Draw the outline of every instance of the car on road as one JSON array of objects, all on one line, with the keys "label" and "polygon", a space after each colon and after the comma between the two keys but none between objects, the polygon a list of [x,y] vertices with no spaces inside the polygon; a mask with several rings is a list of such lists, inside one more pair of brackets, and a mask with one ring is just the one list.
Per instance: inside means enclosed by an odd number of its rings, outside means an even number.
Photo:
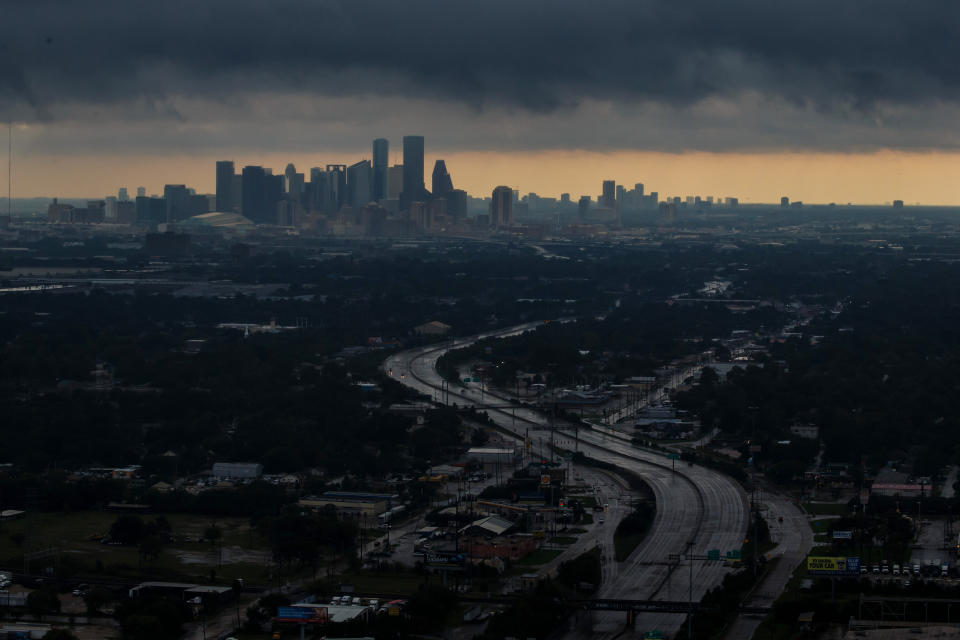
[{"label": "car on road", "polygon": [[85,595],[89,591],[89,587],[86,583],[82,583],[72,590],[72,595],[76,597],[81,597]]}]

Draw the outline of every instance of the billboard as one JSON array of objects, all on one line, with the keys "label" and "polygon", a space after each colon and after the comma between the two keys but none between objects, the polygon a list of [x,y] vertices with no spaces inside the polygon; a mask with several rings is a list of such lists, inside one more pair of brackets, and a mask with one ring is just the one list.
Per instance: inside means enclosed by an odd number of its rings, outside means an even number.
[{"label": "billboard", "polygon": [[465,563],[465,558],[462,554],[454,552],[432,551],[427,551],[424,556],[425,564],[428,568],[450,571],[463,571]]},{"label": "billboard", "polygon": [[324,624],[328,621],[327,610],[325,606],[309,606],[299,605],[301,606],[278,607],[276,619],[277,622],[290,622],[306,624],[311,623],[315,623]]},{"label": "billboard", "polygon": [[853,540],[853,531],[834,530],[832,535],[833,539],[838,540]]},{"label": "billboard", "polygon": [[807,558],[807,570],[809,574],[813,575],[839,577],[848,576],[860,576],[860,558],[836,557],[811,556]]}]

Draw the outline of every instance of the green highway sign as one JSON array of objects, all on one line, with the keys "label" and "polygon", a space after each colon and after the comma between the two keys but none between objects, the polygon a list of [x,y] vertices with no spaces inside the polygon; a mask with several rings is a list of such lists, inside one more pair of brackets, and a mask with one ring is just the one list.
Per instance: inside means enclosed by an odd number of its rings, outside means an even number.
[{"label": "green highway sign", "polygon": [[674,460],[679,460],[681,456],[677,453],[670,453],[668,456],[669,459]]},{"label": "green highway sign", "polygon": [[721,551],[718,549],[712,549],[707,551],[707,557],[708,561],[721,561]]},{"label": "green highway sign", "polygon": [[472,382],[472,379],[469,377],[465,377],[464,379],[463,377],[463,382],[468,383]]},{"label": "green highway sign", "polygon": [[737,549],[735,550],[731,550],[726,552],[726,558],[730,560],[741,560],[741,551]]},{"label": "green highway sign", "polygon": [[663,632],[660,630],[652,630],[654,631],[645,632],[643,636],[644,640],[663,640]]}]

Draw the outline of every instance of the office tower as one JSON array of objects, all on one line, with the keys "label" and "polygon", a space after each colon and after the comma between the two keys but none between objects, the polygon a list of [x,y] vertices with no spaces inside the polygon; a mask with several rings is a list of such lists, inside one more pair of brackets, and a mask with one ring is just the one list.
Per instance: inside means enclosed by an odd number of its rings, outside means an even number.
[{"label": "office tower", "polygon": [[467,194],[465,190],[459,189],[453,189],[444,196],[446,203],[446,215],[455,222],[459,221],[465,218],[467,213]]},{"label": "office tower", "polygon": [[404,180],[404,169],[403,165],[394,165],[388,169],[388,199],[399,199],[403,188]]},{"label": "office tower", "polygon": [[626,188],[622,185],[616,185],[616,204],[618,208],[623,208],[626,194]]},{"label": "office tower", "polygon": [[388,198],[389,194],[388,157],[389,147],[389,143],[387,139],[379,138],[373,141],[373,166],[372,189],[372,200],[379,201]]},{"label": "office tower", "polygon": [[276,224],[276,204],[284,199],[284,192],[285,176],[281,174],[275,175],[268,173],[265,177],[265,188],[266,202],[265,202],[267,214],[264,220],[265,224]]},{"label": "office tower", "polygon": [[325,213],[332,214],[336,214],[346,202],[347,191],[346,186],[346,165],[328,164],[323,175],[323,185],[321,203],[321,210]]},{"label": "office tower", "polygon": [[424,180],[424,136],[404,136],[403,141],[403,190],[400,196],[400,210],[408,210],[411,202],[426,201],[427,197]]},{"label": "office tower", "polygon": [[308,197],[307,201],[309,211],[322,212],[321,202],[323,189],[324,173],[322,169],[318,167],[312,167],[310,170],[310,180],[307,186],[307,191]]},{"label": "office tower", "polygon": [[347,168],[347,179],[348,201],[351,207],[358,209],[367,206],[371,200],[371,186],[372,168],[369,160],[363,160]]},{"label": "office tower", "polygon": [[561,205],[569,205],[571,201],[569,193],[561,193],[560,196],[560,201]]},{"label": "office tower", "polygon": [[216,161],[216,211],[221,212],[230,212],[234,209],[233,190],[233,178],[235,170],[233,161]]},{"label": "office tower", "polygon": [[136,211],[134,202],[128,200],[118,201],[116,205],[116,224],[133,225],[136,221]]},{"label": "office tower", "polygon": [[185,185],[164,185],[164,194],[166,217],[166,223],[176,222],[189,217],[189,200],[190,194]]},{"label": "office tower", "polygon": [[635,186],[635,191],[637,192],[638,196],[643,197],[645,192],[645,187],[643,183],[636,183]]},{"label": "office tower", "polygon": [[783,207],[788,207],[790,203],[789,197],[783,196],[785,197],[781,197],[780,202],[780,206]]},{"label": "office tower", "polygon": [[241,173],[241,212],[243,216],[258,224],[263,224],[271,218],[267,205],[267,198],[266,173],[261,166],[244,166]]},{"label": "office tower", "polygon": [[578,215],[581,219],[581,220],[586,218],[589,212],[591,201],[590,196],[584,195],[579,198],[578,203]]},{"label": "office tower", "polygon": [[285,169],[283,177],[283,194],[289,198],[292,194],[292,190],[295,189],[296,177],[296,170],[293,163],[288,163]]},{"label": "office tower", "polygon": [[123,187],[118,190],[118,194],[117,199],[121,202],[125,202],[129,201],[129,197],[127,188]]},{"label": "office tower", "polygon": [[107,196],[104,201],[104,220],[107,222],[112,222],[116,221],[117,215],[117,197],[111,196]]},{"label": "office tower", "polygon": [[144,197],[146,196],[146,192],[145,187],[139,186],[141,187],[137,187],[137,197]]},{"label": "office tower", "polygon": [[512,189],[506,186],[498,186],[493,191],[490,206],[490,223],[491,227],[502,227],[509,226],[512,218],[513,196],[514,194]]},{"label": "office tower", "polygon": [[[156,229],[157,225],[165,221],[166,213],[166,206],[163,198],[158,198],[148,197],[144,195],[138,195],[135,201],[135,212],[136,224],[147,227],[151,229]],[[145,188],[138,188],[138,194],[142,189],[145,193]]]},{"label": "office tower", "polygon": [[600,199],[600,206],[613,209],[616,205],[616,182],[613,180],[606,180],[602,182],[602,193]]},{"label": "office tower", "polygon": [[453,190],[452,179],[446,168],[444,160],[438,159],[435,163],[432,175],[432,195],[435,197],[441,197]]}]

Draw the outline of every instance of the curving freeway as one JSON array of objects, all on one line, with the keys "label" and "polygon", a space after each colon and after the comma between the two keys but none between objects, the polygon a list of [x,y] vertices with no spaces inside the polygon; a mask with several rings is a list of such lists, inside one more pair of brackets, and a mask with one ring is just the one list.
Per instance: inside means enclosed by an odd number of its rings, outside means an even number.
[{"label": "curving freeway", "polygon": [[[704,557],[711,548],[725,551],[740,548],[747,528],[748,512],[747,499],[741,487],[727,476],[700,466],[677,465],[675,471],[663,454],[634,447],[622,434],[602,426],[577,432],[578,448],[591,458],[602,460],[643,477],[653,490],[657,506],[655,519],[645,540],[624,563],[612,562],[612,549],[603,549],[606,556],[604,582],[599,594],[603,598],[682,600],[689,596],[691,585],[693,599],[698,602],[708,590],[719,585],[728,569],[720,563],[693,559],[692,573],[686,554]],[[473,388],[461,394],[447,389],[436,370],[437,360],[450,349],[466,346],[480,339],[515,335],[535,328],[542,323],[535,322],[393,354],[383,364],[383,370],[410,388],[460,406],[481,405],[481,393]],[[550,441],[549,420],[537,411],[526,407],[503,408],[509,399],[489,393],[483,393],[483,405],[491,419],[504,429],[522,438],[529,432],[534,445],[547,450]],[[637,634],[655,629],[674,634],[683,623],[684,616],[676,614],[645,613],[638,616],[635,628]],[[624,614],[604,614],[593,615],[592,627],[573,634],[593,637],[618,634],[623,628]]]}]

